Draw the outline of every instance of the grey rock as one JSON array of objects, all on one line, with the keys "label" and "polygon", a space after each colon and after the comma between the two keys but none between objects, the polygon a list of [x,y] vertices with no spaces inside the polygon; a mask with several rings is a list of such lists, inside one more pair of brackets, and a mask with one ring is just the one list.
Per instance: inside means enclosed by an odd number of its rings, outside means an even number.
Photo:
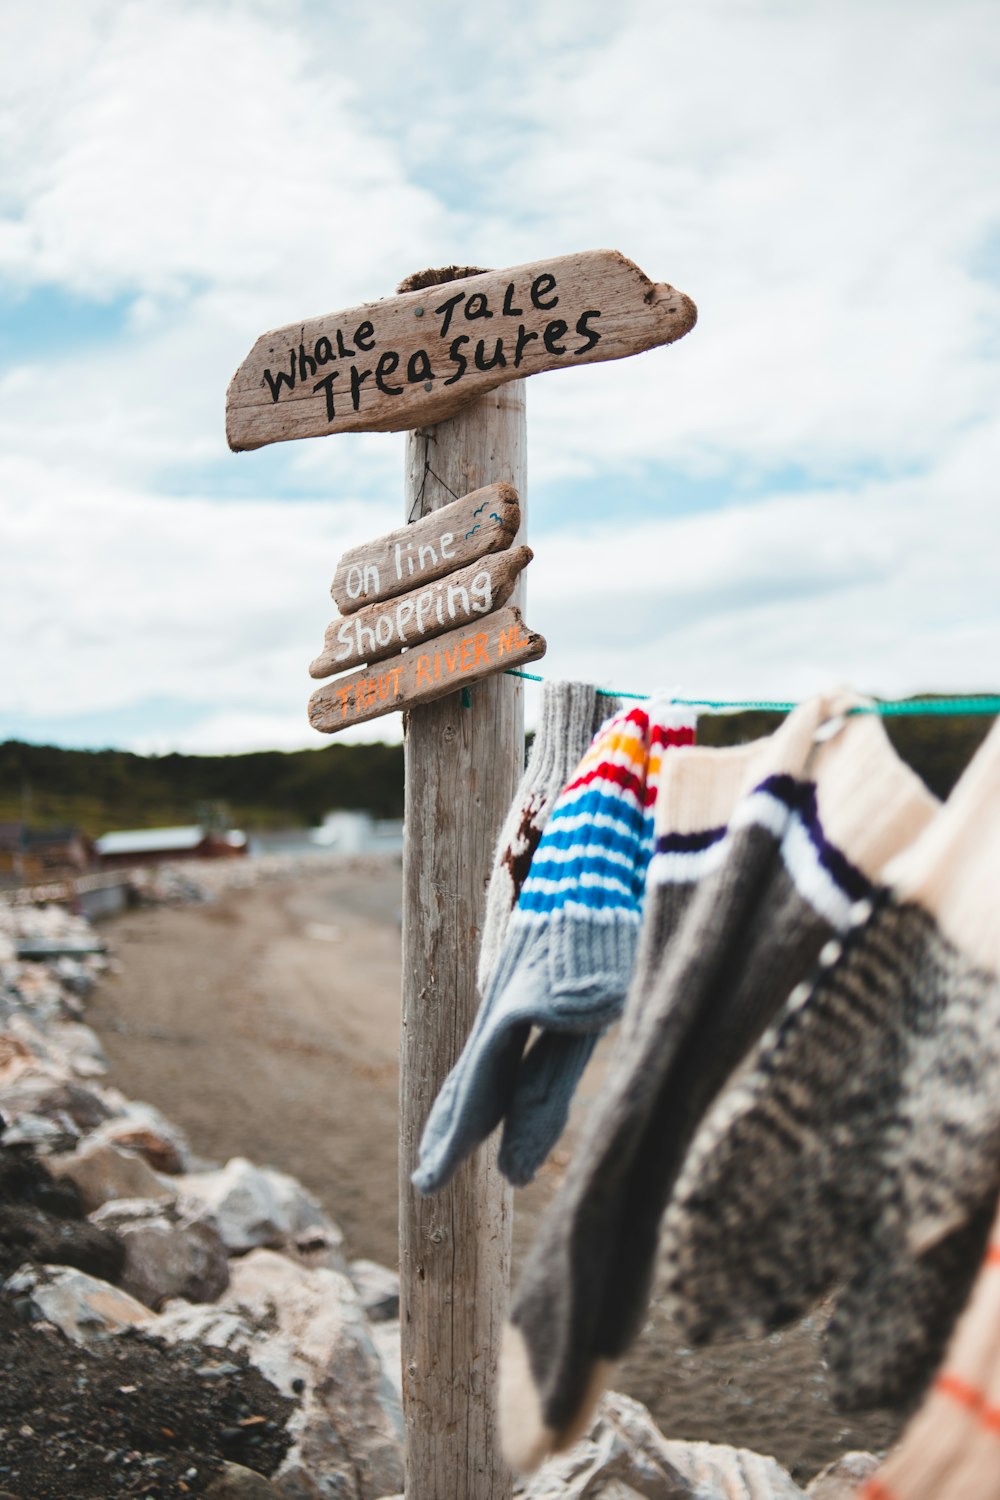
[{"label": "grey rock", "polygon": [[93,1130],[109,1119],[111,1112],[99,1095],[91,1088],[67,1078],[57,1079],[37,1074],[25,1074],[3,1089],[3,1111],[5,1119],[15,1123],[24,1115],[41,1116],[54,1121],[78,1136]]},{"label": "grey rock", "polygon": [[204,1500],[280,1500],[280,1492],[263,1476],[240,1465],[226,1462],[221,1475],[212,1481],[204,1493]]},{"label": "grey rock", "polygon": [[23,1114],[6,1127],[3,1133],[3,1142],[5,1146],[23,1145],[32,1147],[41,1155],[71,1151],[79,1139],[79,1132],[66,1120],[48,1118],[42,1115]]},{"label": "grey rock", "polygon": [[288,1237],[280,1245],[281,1251],[306,1268],[335,1270],[343,1274],[349,1273],[343,1234],[337,1225],[328,1220],[324,1225],[315,1225]]},{"label": "grey rock", "polygon": [[142,1157],[113,1145],[84,1141],[73,1153],[52,1157],[48,1164],[53,1175],[72,1179],[79,1187],[84,1208],[89,1214],[111,1200],[143,1198],[173,1198],[176,1194],[175,1179],[161,1178]]},{"label": "grey rock", "polygon": [[842,1455],[813,1477],[805,1491],[810,1500],[850,1500],[857,1488],[876,1472],[881,1462],[873,1453],[855,1450]]},{"label": "grey rock", "polygon": [[399,1318],[399,1277],[397,1272],[370,1260],[357,1258],[351,1262],[348,1268],[348,1274],[357,1291],[362,1305],[370,1321],[381,1322]]},{"label": "grey rock", "polygon": [[150,1308],[157,1308],[170,1298],[182,1298],[197,1304],[216,1300],[229,1285],[229,1267],[226,1249],[208,1209],[198,1200],[126,1199],[107,1202],[90,1216],[94,1224],[116,1232],[125,1245],[126,1259],[120,1282],[124,1289]]},{"label": "grey rock", "polygon": [[112,1144],[142,1156],[155,1171],[170,1175],[179,1174],[190,1169],[192,1165],[191,1153],[184,1133],[153,1106],[142,1102],[124,1101],[122,1111],[99,1125],[88,1139],[95,1144]]},{"label": "grey rock", "polygon": [[54,1325],[74,1342],[81,1344],[131,1326],[145,1326],[153,1320],[149,1309],[120,1289],[78,1270],[59,1266],[23,1266],[6,1282],[6,1291],[13,1297],[27,1299],[36,1319],[43,1319]]},{"label": "grey rock", "polygon": [[201,1199],[214,1215],[224,1242],[231,1252],[239,1254],[256,1248],[281,1246],[291,1238],[313,1227],[329,1230],[334,1229],[318,1204],[295,1179],[273,1168],[255,1166],[244,1158],[236,1157],[217,1170],[183,1175],[175,1179],[177,1191]]},{"label": "grey rock", "polygon": [[207,1348],[244,1353],[278,1389],[301,1402],[287,1425],[295,1443],[271,1482],[286,1500],[370,1500],[398,1489],[403,1479],[399,1418],[370,1329],[353,1286],[345,1275],[326,1269],[309,1270],[281,1254],[261,1248],[231,1263],[231,1286],[216,1305],[198,1308],[177,1304],[165,1309],[150,1331],[171,1342],[198,1340]]},{"label": "grey rock", "polygon": [[548,1461],[524,1484],[523,1500],[640,1500],[803,1500],[803,1492],[773,1459],[723,1445],[669,1441],[659,1432],[645,1406],[613,1391],[604,1396],[594,1423],[584,1437],[567,1453]]}]

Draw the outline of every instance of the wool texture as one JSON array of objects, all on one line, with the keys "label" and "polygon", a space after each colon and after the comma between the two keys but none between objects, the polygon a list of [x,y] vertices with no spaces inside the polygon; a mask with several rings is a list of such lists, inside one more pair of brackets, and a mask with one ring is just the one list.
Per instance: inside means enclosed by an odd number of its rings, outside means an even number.
[{"label": "wool texture", "polygon": [[[795,711],[744,767],[742,795],[720,815],[708,792],[725,752],[682,751],[664,763],[642,944],[617,1046],[602,1094],[587,1122],[583,1139],[525,1264],[512,1308],[508,1358],[534,1390],[534,1419],[500,1412],[506,1452],[513,1463],[568,1445],[585,1425],[608,1372],[642,1325],[655,1261],[659,1222],[694,1133],[704,1114],[826,944],[848,928],[879,867],[933,817],[935,800],[894,754],[880,722],[868,715],[842,717],[843,696],[816,699]],[[733,791],[722,775],[717,796]]]},{"label": "wool texture", "polygon": [[[692,711],[653,706],[625,709],[604,723],[554,807],[532,861],[468,1041],[444,1083],[426,1122],[413,1182],[422,1193],[435,1192],[448,1181],[462,1160],[491,1133],[508,1109],[531,1028],[598,1034],[620,1011],[633,966],[652,835],[652,820],[645,803],[651,755],[656,765],[664,747],[694,742]],[[522,1112],[520,1138],[532,1159],[544,1159],[564,1125],[568,1108],[568,1090],[560,1086],[536,1101],[529,1118]],[[565,1065],[575,1067],[575,1053]]]},{"label": "wool texture", "polygon": [[539,842],[556,801],[604,720],[610,716],[617,704],[588,684],[575,682],[547,682],[543,685],[540,720],[528,757],[526,769],[499,835],[486,897],[477,975],[480,994],[484,993],[497,962],[509,922]]},{"label": "wool texture", "polygon": [[827,1356],[837,1400],[846,1407],[891,1404],[918,1396],[935,1370],[983,1254],[1000,1186],[1000,950],[995,911],[1000,862],[1000,729],[996,725],[941,811],[906,851],[890,862],[871,898],[858,906],[843,943],[830,943],[815,971],[793,994],[742,1078],[706,1120],[688,1156],[664,1225],[664,1257],[674,1314],[694,1342],[772,1330],[807,1310],[818,1296],[845,1282],[827,1332]]},{"label": "wool texture", "polygon": [[942,1369],[937,1374],[926,1400],[881,1468],[861,1487],[856,1500],[994,1500],[1000,1490],[1000,1216],[994,1220],[991,1237],[968,1302],[956,1326]]},{"label": "wool texture", "polygon": [[[602,1032],[620,1013],[634,965],[630,962],[622,971],[613,1008],[602,999],[589,1017],[579,1015],[573,1030],[545,1025],[527,1050],[516,1075],[505,1117],[498,1156],[499,1168],[512,1184],[522,1186],[534,1179],[565,1127],[573,1096]],[[656,811],[664,754],[694,743],[695,723],[689,711],[665,711],[655,706],[650,707],[641,828],[637,845],[630,855],[638,915],[644,919],[649,866],[654,847]],[[594,810],[594,828],[599,834],[601,818],[607,815],[605,794],[600,787],[594,798],[588,772],[581,764],[580,774],[567,789],[565,838],[552,837],[530,873],[541,881],[565,879],[569,867],[564,858],[568,848],[579,860],[587,857],[579,840],[588,805]],[[575,794],[586,787],[582,799]]]}]

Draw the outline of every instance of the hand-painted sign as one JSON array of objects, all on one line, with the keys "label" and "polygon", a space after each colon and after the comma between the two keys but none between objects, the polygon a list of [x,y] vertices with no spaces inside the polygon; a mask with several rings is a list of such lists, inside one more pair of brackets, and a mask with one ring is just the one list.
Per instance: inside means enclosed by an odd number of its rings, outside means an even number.
[{"label": "hand-painted sign", "polygon": [[543,656],[546,641],[526,627],[517,608],[508,605],[473,627],[451,631],[426,645],[414,648],[374,669],[366,668],[326,684],[313,694],[309,703],[309,721],[319,732],[330,733],[393,711],[428,702],[496,673]]},{"label": "hand-painted sign", "polygon": [[230,381],[226,406],[227,438],[233,451],[251,450],[273,442],[346,431],[397,431],[441,422],[469,401],[507,381],[558,368],[626,357],[679,339],[693,327],[698,313],[689,297],[666,284],[656,284],[620,253],[603,249],[476,275],[285,327],[262,335]]},{"label": "hand-painted sign", "polygon": [[467,625],[499,608],[510,597],[518,577],[533,555],[530,548],[524,546],[480,559],[426,587],[380,602],[336,620],[327,628],[323,651],[310,666],[310,676],[321,679],[364,663],[373,664],[457,626]]},{"label": "hand-painted sign", "polygon": [[475,491],[371,543],[350,550],[341,556],[330,591],[341,613],[348,614],[381,600],[391,598],[436,580],[489,553],[510,547],[521,522],[517,492],[508,484],[491,484]]}]

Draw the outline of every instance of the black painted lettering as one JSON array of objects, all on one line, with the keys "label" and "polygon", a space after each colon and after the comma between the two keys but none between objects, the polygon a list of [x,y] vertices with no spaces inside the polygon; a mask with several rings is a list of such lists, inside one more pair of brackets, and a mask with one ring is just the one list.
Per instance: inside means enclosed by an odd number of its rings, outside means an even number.
[{"label": "black painted lettering", "polygon": [[492,318],[495,314],[488,308],[488,299],[484,293],[476,293],[469,297],[464,311],[467,320],[472,320],[478,318]]},{"label": "black painted lettering", "polygon": [[375,347],[374,326],[370,321],[366,320],[359,325],[354,334],[354,341],[360,350],[368,353]]},{"label": "black painted lettering", "polygon": [[314,356],[317,363],[321,365],[331,361],[334,357],[332,346],[327,336],[321,336],[316,342],[314,349]]},{"label": "black painted lettering", "polygon": [[440,331],[440,337],[446,337],[456,308],[464,299],[466,295],[464,292],[459,292],[432,310],[436,315],[444,313],[444,321]]},{"label": "black painted lettering", "polygon": [[534,307],[540,310],[550,310],[558,304],[559,296],[553,296],[548,302],[541,299],[556,288],[556,278],[550,273],[543,273],[534,279],[531,286],[531,300]]},{"label": "black painted lettering", "polygon": [[346,346],[343,340],[342,331],[338,328],[336,336],[338,355],[343,358],[351,358],[355,357],[356,351]]},{"label": "black painted lettering", "polygon": [[485,340],[478,340],[474,356],[476,368],[485,372],[495,367],[506,368],[507,361],[503,352],[503,338],[497,338],[492,358],[489,362],[485,362]]},{"label": "black painted lettering", "polygon": [[326,397],[326,415],[328,423],[335,419],[335,407],[332,387],[334,382],[339,376],[340,371],[334,371],[312,387],[314,393],[324,390]]},{"label": "black painted lettering", "polygon": [[303,344],[300,343],[298,356],[299,360],[299,380],[305,379],[307,375],[311,377],[315,376],[317,367],[315,359],[306,352]]},{"label": "black painted lettering", "polygon": [[386,383],[386,377],[395,372],[400,362],[400,357],[397,352],[389,350],[382,353],[377,363],[375,373],[375,379],[378,389],[388,396],[397,395],[403,393],[403,386],[391,386]]},{"label": "black painted lettering", "polygon": [[532,340],[536,340],[540,337],[537,332],[529,330],[523,325],[519,325],[513,363],[515,368],[520,367],[526,345]]},{"label": "black painted lettering", "polygon": [[449,359],[458,366],[457,371],[444,382],[445,386],[451,385],[459,381],[465,372],[468,362],[466,358],[460,351],[459,346],[470,341],[468,335],[463,334],[456,337],[452,342],[449,349]]},{"label": "black painted lettering", "polygon": [[563,338],[567,331],[567,324],[562,320],[552,320],[547,325],[543,334],[544,346],[549,353],[556,355],[566,354],[566,348],[564,344],[555,342]]},{"label": "black painted lettering", "polygon": [[354,411],[358,411],[360,406],[360,393],[363,382],[371,376],[372,370],[361,370],[355,365],[351,365],[351,396]]},{"label": "black painted lettering", "polygon": [[418,348],[410,357],[407,364],[407,378],[410,384],[432,379],[433,373],[429,357],[426,351]]},{"label": "black painted lettering", "polygon": [[515,287],[513,282],[508,284],[505,292],[502,311],[504,316],[519,318],[523,316],[523,310],[517,308],[512,305],[512,300]]},{"label": "black painted lettering", "polygon": [[601,315],[600,310],[588,310],[583,312],[577,322],[575,331],[579,334],[586,336],[587,342],[577,347],[573,352],[577,356],[587,352],[600,341],[601,335],[594,329],[589,326],[589,320],[598,319]]},{"label": "black painted lettering", "polygon": [[269,368],[264,370],[264,377],[269,386],[273,402],[278,402],[282,387],[286,385],[289,391],[294,390],[296,375],[296,356],[293,348],[289,351],[290,359],[289,372],[279,369],[273,377]]}]

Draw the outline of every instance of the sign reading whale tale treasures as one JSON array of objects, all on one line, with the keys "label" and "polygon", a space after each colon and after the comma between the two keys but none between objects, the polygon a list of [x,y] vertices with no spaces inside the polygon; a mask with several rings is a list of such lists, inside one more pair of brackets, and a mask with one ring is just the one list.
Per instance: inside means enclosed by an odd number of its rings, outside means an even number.
[{"label": "sign reading whale tale treasures", "polygon": [[428,702],[496,673],[539,658],[545,653],[546,640],[526,627],[517,608],[509,605],[467,628],[457,629],[375,667],[365,668],[325,684],[314,692],[307,708],[311,725],[321,732],[330,733],[393,711]]},{"label": "sign reading whale tale treasures", "polygon": [[436,580],[489,553],[510,547],[521,523],[517,492],[508,484],[492,484],[478,489],[375,541],[346,551],[337,565],[330,591],[341,613],[348,614],[377,601],[387,599]]},{"label": "sign reading whale tale treasures", "polygon": [[523,546],[481,559],[425,587],[366,607],[333,622],[326,630],[323,652],[310,664],[310,676],[324,678],[362,663],[379,662],[413,645],[493,612],[508,600],[520,574],[533,555],[529,547]]},{"label": "sign reading whale tale treasures", "polygon": [[549,370],[626,357],[679,339],[694,326],[698,312],[690,298],[666,284],[653,283],[636,265],[616,251],[597,250],[471,276],[287,326],[262,335],[230,381],[226,403],[226,435],[233,451],[251,450],[275,442],[347,431],[396,431],[436,424],[502,383]]}]

